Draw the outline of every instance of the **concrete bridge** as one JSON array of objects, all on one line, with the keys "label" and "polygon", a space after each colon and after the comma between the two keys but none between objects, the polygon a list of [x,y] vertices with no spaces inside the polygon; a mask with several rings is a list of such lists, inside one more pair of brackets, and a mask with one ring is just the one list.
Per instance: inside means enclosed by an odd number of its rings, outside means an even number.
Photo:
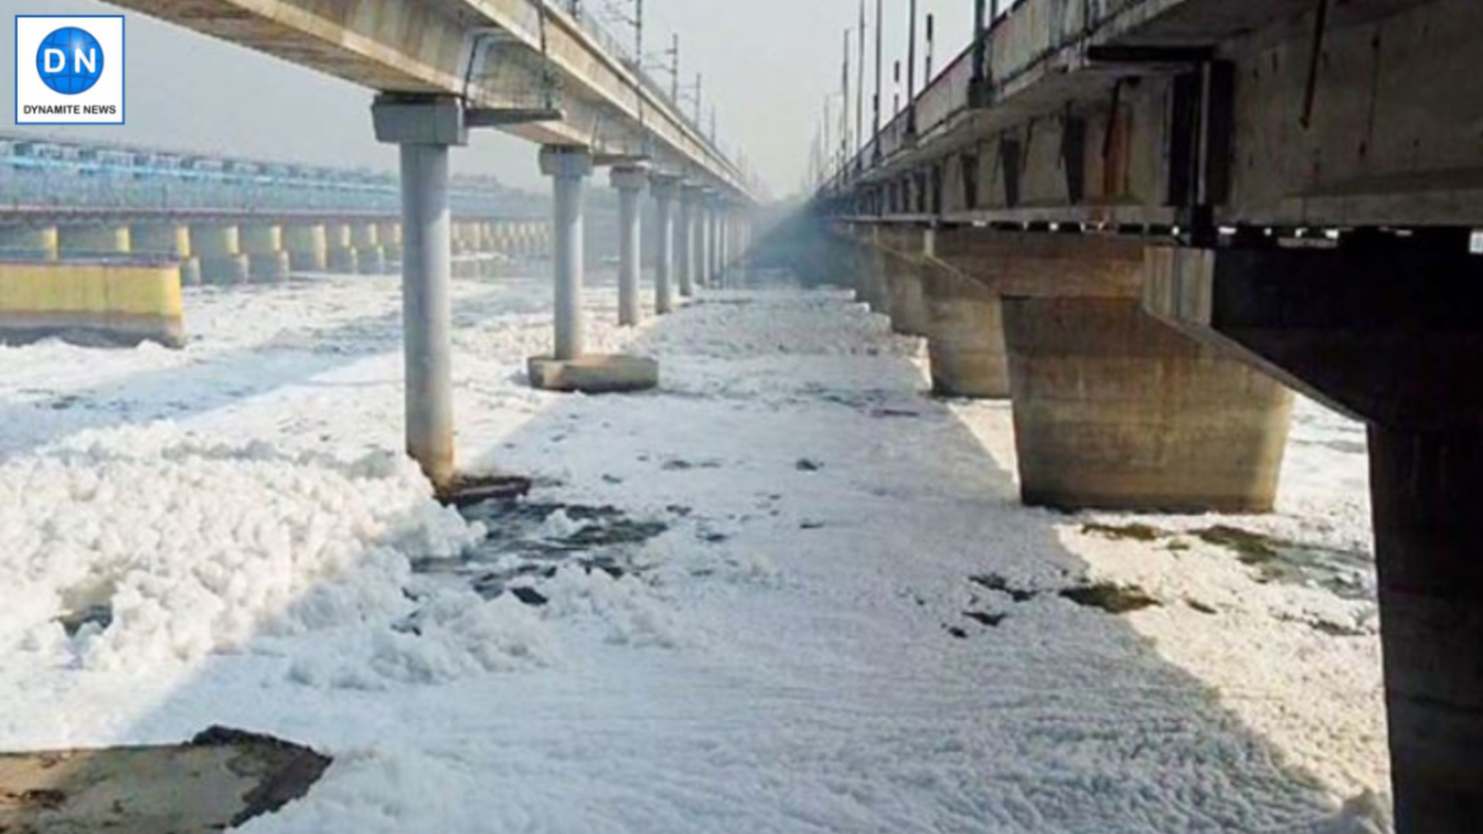
[{"label": "concrete bridge", "polygon": [[756,199],[737,166],[645,76],[640,57],[626,61],[607,41],[549,0],[455,0],[430,4],[420,0],[123,0],[114,4],[256,49],[378,91],[370,122],[379,141],[400,145],[408,452],[441,489],[454,483],[449,294],[450,260],[455,244],[449,205],[449,149],[466,143],[469,129],[498,128],[540,144],[539,165],[554,183],[555,349],[552,356],[531,358],[531,383],[558,390],[628,390],[657,384],[658,367],[645,359],[590,355],[585,347],[581,299],[584,267],[582,245],[584,186],[597,166],[611,166],[611,184],[621,192],[620,310],[624,324],[637,322],[640,252],[639,195],[650,187],[658,204],[661,245],[656,269],[657,313],[669,312],[676,283],[682,295],[715,280],[746,242],[745,211]]},{"label": "concrete bridge", "polygon": [[1483,734],[1483,562],[1475,551],[1483,529],[1467,504],[1483,485],[1483,340],[1475,313],[1483,283],[1478,227],[1483,227],[1483,98],[1456,95],[1461,82],[1483,70],[1483,6],[1469,0],[1251,0],[1020,0],[1002,16],[978,2],[978,38],[827,181],[812,206],[820,242],[811,268],[855,277],[859,296],[903,331],[929,338],[934,385],[945,394],[1012,398],[1024,501],[1055,506],[1248,512],[1270,509],[1287,430],[1291,388],[1368,422],[1397,825],[1403,833],[1474,831],[1483,808],[1483,774],[1474,757]]}]

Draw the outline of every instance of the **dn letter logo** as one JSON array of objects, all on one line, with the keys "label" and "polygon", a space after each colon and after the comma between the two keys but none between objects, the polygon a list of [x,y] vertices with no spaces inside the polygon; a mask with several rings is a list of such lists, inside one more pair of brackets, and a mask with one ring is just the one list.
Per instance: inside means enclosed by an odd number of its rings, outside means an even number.
[{"label": "dn letter logo", "polygon": [[125,91],[125,24],[123,15],[15,15],[16,87],[15,124],[124,124]]},{"label": "dn letter logo", "polygon": [[104,55],[101,45],[88,31],[69,25],[54,31],[44,39],[36,55],[37,70],[43,82],[54,91],[67,95],[77,95],[94,87],[102,74]]}]

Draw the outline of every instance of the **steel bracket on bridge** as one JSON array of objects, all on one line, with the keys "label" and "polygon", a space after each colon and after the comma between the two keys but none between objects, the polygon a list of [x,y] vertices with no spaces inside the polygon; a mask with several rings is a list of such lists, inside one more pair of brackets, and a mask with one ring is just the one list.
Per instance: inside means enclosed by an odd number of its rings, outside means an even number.
[{"label": "steel bracket on bridge", "polygon": [[557,108],[470,108],[465,111],[465,125],[470,128],[499,128],[515,125],[545,122],[559,122],[565,119],[565,112]]}]

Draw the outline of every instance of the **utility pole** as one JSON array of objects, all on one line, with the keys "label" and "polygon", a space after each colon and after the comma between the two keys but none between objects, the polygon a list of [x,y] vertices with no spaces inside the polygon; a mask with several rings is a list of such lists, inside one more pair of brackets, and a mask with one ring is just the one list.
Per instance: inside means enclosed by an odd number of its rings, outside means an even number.
[{"label": "utility pole", "polygon": [[703,73],[697,73],[696,81],[695,104],[695,120],[697,127],[701,126],[703,118],[702,100],[703,82]]},{"label": "utility pole", "polygon": [[975,0],[974,11],[973,60],[971,79],[974,86],[981,83],[984,77],[984,65],[986,57],[986,26],[987,0]]},{"label": "utility pole", "polygon": [[860,0],[859,35],[856,101],[856,125],[855,146],[854,150],[857,155],[862,151],[865,143],[863,124],[863,115],[865,72],[866,29],[865,4],[864,0]]},{"label": "utility pole", "polygon": [[851,32],[847,27],[844,31],[843,68],[842,88],[843,92],[841,120],[842,124],[840,149],[841,156],[847,158],[850,141],[849,129],[850,79],[850,36]]},{"label": "utility pole", "polygon": [[[876,9],[876,45],[875,70],[874,127],[874,135],[878,137],[882,129],[883,83],[883,0],[877,0]],[[880,157],[880,145],[876,144],[876,162]]]},{"label": "utility pole", "polygon": [[909,28],[909,38],[907,76],[907,103],[909,108],[915,98],[916,86],[915,88],[916,50],[917,12],[917,0],[910,0],[909,11],[910,15]]},{"label": "utility pole", "polygon": [[933,60],[934,54],[934,15],[929,13],[926,18],[926,50],[924,84],[924,89],[932,83]]},{"label": "utility pole", "polygon": [[677,32],[673,36],[673,44],[670,51],[671,63],[672,87],[672,99],[678,107],[679,101],[679,80],[680,76],[679,59],[680,52],[679,45],[679,36]]},{"label": "utility pole", "polygon": [[894,62],[894,77],[893,110],[892,112],[893,118],[900,112],[901,104],[901,62],[898,60]]}]

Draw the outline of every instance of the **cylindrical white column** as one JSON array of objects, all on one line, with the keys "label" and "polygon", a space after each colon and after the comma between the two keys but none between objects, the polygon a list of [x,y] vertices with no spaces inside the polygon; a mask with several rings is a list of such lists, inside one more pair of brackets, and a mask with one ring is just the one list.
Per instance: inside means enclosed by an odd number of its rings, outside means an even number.
[{"label": "cylindrical white column", "polygon": [[655,268],[655,314],[663,315],[672,312],[673,303],[671,279],[674,263],[675,240],[673,215],[674,201],[679,185],[678,178],[654,175],[652,190],[656,200],[657,237],[658,247]]},{"label": "cylindrical white column", "polygon": [[620,193],[620,229],[619,326],[636,326],[641,318],[639,299],[639,278],[641,267],[641,232],[639,198],[648,181],[648,169],[641,166],[619,166],[611,171],[611,183]]},{"label": "cylindrical white column", "polygon": [[585,351],[584,315],[581,300],[584,267],[583,250],[583,202],[585,179],[592,172],[593,158],[585,148],[561,146],[547,146],[541,151],[540,160],[542,172],[554,180],[554,210],[555,336],[554,359],[569,360],[580,357]]},{"label": "cylindrical white column", "polygon": [[453,415],[451,382],[450,299],[451,265],[450,217],[448,190],[449,151],[446,145],[402,144],[401,149],[401,173],[403,220],[403,301],[406,439],[407,452],[436,486],[447,486],[454,477]]}]

